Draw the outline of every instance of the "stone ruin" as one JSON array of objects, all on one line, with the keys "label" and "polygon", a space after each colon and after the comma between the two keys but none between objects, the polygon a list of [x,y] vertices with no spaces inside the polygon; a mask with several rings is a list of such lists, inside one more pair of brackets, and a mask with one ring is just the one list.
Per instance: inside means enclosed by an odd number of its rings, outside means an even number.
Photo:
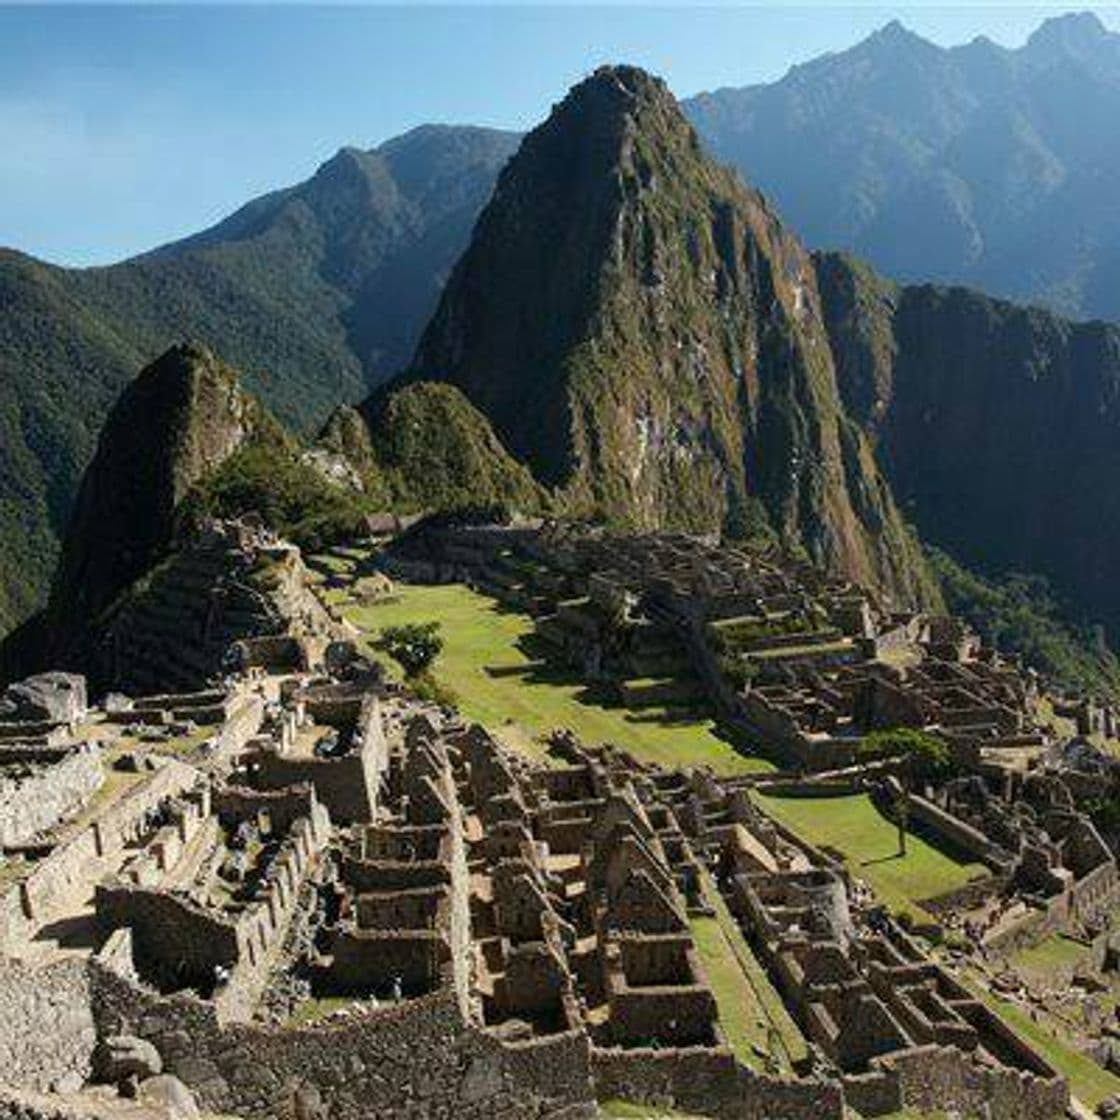
[{"label": "stone ruin", "polygon": [[218,674],[239,668],[245,641],[276,645],[279,651],[324,644],[340,633],[327,611],[310,590],[308,574],[298,549],[248,520],[206,524],[117,603],[98,625],[91,666],[99,686],[137,692],[197,691]]},{"label": "stone ruin", "polygon": [[[158,1056],[159,1078],[173,1078],[205,1108],[248,1117],[395,1115],[592,1116],[597,1098],[620,1095],[723,1117],[841,1116],[845,1100],[870,1115],[936,1100],[970,1108],[981,1091],[997,1116],[1057,1117],[1065,1106],[1065,1082],[893,929],[872,931],[842,872],[762,817],[743,788],[700,774],[653,770],[614,750],[589,750],[568,736],[555,739],[551,767],[511,755],[482,730],[409,698],[371,672],[344,681],[314,671],[245,674],[228,695],[141,697],[99,722],[101,758],[113,756],[115,735],[191,710],[238,725],[237,733],[184,762],[156,744],[127,752],[137,780],[87,823],[79,813],[66,842],[43,856],[35,890],[16,884],[16,906],[33,903],[7,931],[0,997],[21,1038],[41,1032],[35,1049],[9,1039],[5,1056],[23,1088],[67,1098],[77,1084],[105,1076],[104,1052],[142,1043]],[[691,932],[693,915],[711,912],[713,889],[722,896],[803,1031],[811,1058],[792,1079],[750,1069],[734,1057]],[[52,977],[45,990],[75,1014],[67,1030],[44,1032],[44,1004],[19,999],[30,975]],[[97,878],[74,888],[75,844]],[[248,720],[238,690],[256,699]],[[315,752],[327,735],[342,746]]]},{"label": "stone ruin", "polygon": [[[585,526],[532,522],[500,526],[435,523],[420,523],[388,549],[381,563],[388,572],[423,582],[465,581],[534,616],[539,650],[594,682],[610,686],[627,706],[703,707],[748,741],[758,742],[783,767],[821,772],[854,763],[862,736],[879,728],[909,727],[936,730],[965,765],[993,764],[1022,770],[1038,762],[1055,741],[1038,716],[1039,685],[1034,675],[986,648],[958,619],[892,610],[861,589],[798,560],[674,533],[623,535]],[[1080,723],[1097,730],[1113,726],[1110,707],[1081,704]]]},{"label": "stone ruin", "polygon": [[[554,735],[546,765],[509,752],[482,728],[409,696],[338,635],[337,624],[235,636],[219,658],[220,669],[185,691],[176,679],[148,694],[33,712],[0,725],[0,1116],[111,1116],[121,1091],[138,1100],[175,1093],[182,1107],[262,1119],[451,1116],[575,1120],[616,1097],[725,1119],[842,1118],[847,1106],[869,1117],[902,1110],[950,1109],[995,1120],[1049,1120],[1064,1114],[1070,1095],[1064,1078],[889,917],[830,855],[809,846],[763,813],[752,798],[752,781],[639,764],[624,751]],[[922,619],[894,620],[908,634],[896,676],[879,691],[878,655],[893,641],[876,606],[809,572],[755,563],[715,576],[727,555],[705,544],[690,562],[683,538],[636,538],[625,550],[611,539],[558,528],[496,529],[480,552],[491,565],[523,533],[516,550],[491,572],[549,545],[556,548],[528,584],[513,590],[538,597],[544,639],[603,674],[640,672],[643,650],[663,667],[683,656],[703,690],[728,690],[712,634],[714,602],[739,616],[774,617],[779,605],[819,624],[821,645],[844,646],[844,658],[824,656],[838,711],[847,701],[840,685],[861,664],[865,679],[849,691],[852,713],[895,704],[893,686],[925,724],[997,727],[1030,705],[1029,688],[964,634]],[[987,796],[973,785],[913,791],[914,803],[930,806],[924,826],[984,835],[993,880],[1058,921],[1105,903],[1116,866],[1100,837],[1045,775],[978,761]],[[783,1067],[777,1043],[748,1062],[729,1037],[696,940],[696,922],[715,920],[727,938],[738,938],[799,1042]],[[550,610],[587,579],[587,605]],[[36,789],[36,815],[17,809],[20,790]],[[747,1016],[772,1017],[757,986]],[[462,576],[474,539],[447,571]],[[860,770],[854,781],[879,781],[885,771]]]}]

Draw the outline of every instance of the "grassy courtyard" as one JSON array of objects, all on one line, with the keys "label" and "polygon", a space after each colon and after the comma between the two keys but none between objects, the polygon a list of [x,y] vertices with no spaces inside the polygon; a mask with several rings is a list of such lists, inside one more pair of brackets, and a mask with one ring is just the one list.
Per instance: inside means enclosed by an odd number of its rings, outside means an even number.
[{"label": "grassy courtyard", "polygon": [[896,826],[880,814],[866,794],[836,797],[805,798],[756,795],[757,804],[768,813],[811,844],[832,848],[842,853],[853,875],[866,881],[881,901],[896,913],[906,909],[921,918],[921,901],[961,886],[986,872],[982,864],[958,862],[913,834],[908,834],[905,857],[898,854],[898,834]]},{"label": "grassy courtyard", "polygon": [[433,670],[434,677],[456,694],[458,705],[467,717],[483,724],[511,747],[541,755],[539,737],[557,728],[568,728],[587,743],[608,742],[623,747],[642,760],[670,766],[706,764],[722,775],[773,770],[769,761],[743,756],[715,733],[712,721],[654,706],[633,710],[607,704],[574,675],[531,659],[518,644],[534,631],[531,619],[461,585],[422,586],[400,585],[392,599],[364,607],[352,601],[337,601],[345,615],[374,639],[382,628],[411,622],[440,621],[445,647]]}]

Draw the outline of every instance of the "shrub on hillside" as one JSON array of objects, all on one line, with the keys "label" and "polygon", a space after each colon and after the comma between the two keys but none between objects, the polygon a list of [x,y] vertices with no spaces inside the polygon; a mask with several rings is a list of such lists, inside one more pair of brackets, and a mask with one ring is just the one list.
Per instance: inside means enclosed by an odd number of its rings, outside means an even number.
[{"label": "shrub on hillside", "polygon": [[189,496],[184,506],[184,519],[196,520],[203,516],[236,517],[253,511],[272,529],[307,552],[315,552],[363,534],[366,503],[362,494],[330,482],[314,467],[301,461],[287,447],[271,445],[251,445],[239,450]]}]

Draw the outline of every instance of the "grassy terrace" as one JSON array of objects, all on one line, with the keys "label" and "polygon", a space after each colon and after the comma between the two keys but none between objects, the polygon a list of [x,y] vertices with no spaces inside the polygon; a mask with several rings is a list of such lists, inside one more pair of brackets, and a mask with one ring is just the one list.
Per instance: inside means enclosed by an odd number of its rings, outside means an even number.
[{"label": "grassy terrace", "polygon": [[1005,1023],[1035,1047],[1057,1071],[1068,1079],[1072,1094],[1084,1105],[1093,1110],[1105,1098],[1120,1092],[1120,1078],[1109,1072],[1059,1038],[1054,1029],[1043,1021],[1035,1021],[1027,1010],[1013,1001],[996,996],[974,977],[962,976],[962,980],[978,998],[1001,1017]]},{"label": "grassy terrace", "polygon": [[530,658],[519,644],[534,631],[531,619],[461,585],[400,586],[393,599],[367,606],[336,598],[345,616],[374,638],[383,627],[439,619],[446,647],[432,670],[437,680],[454,692],[466,717],[480,722],[510,746],[541,756],[540,736],[558,728],[569,728],[587,743],[609,742],[626,749],[642,760],[669,766],[705,764],[724,775],[773,770],[764,759],[745,757],[717,735],[710,720],[660,707],[643,707],[639,712],[608,704],[574,675]]},{"label": "grassy terrace", "polygon": [[600,1101],[599,1112],[601,1117],[611,1120],[700,1120],[692,1115],[669,1109],[638,1104],[621,1100]]},{"label": "grassy terrace", "polygon": [[882,902],[895,912],[909,910],[917,915],[922,900],[956,888],[987,872],[981,864],[961,864],[913,834],[908,835],[906,856],[898,856],[898,836],[896,826],[880,814],[866,794],[836,797],[805,798],[756,795],[757,802],[762,809],[813,845],[829,847],[842,853],[852,874],[866,881]]},{"label": "grassy terrace", "polygon": [[1012,963],[1024,971],[1047,977],[1060,972],[1072,972],[1091,953],[1086,946],[1076,941],[1058,934],[1052,934],[1033,946],[1019,951],[1012,956]]},{"label": "grassy terrace", "polygon": [[771,1055],[780,1073],[791,1073],[795,1064],[809,1054],[805,1039],[751,948],[709,873],[702,871],[702,892],[715,913],[713,918],[692,918],[692,933],[719,1009],[720,1020],[732,1048],[744,1065],[760,1065],[756,1048]]}]

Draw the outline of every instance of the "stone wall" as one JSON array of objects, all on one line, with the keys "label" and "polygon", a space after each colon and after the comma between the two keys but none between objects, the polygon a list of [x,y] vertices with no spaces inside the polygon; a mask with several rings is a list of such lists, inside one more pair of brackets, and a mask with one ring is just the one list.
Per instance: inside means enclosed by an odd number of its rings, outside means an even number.
[{"label": "stone wall", "polygon": [[103,937],[120,928],[131,929],[136,966],[144,977],[163,988],[196,987],[209,993],[214,983],[216,967],[232,969],[239,960],[238,930],[234,923],[187,900],[159,890],[119,883],[99,885],[96,889],[96,905],[98,925]]},{"label": "stone wall", "polygon": [[273,832],[285,832],[301,817],[310,816],[314,802],[313,788],[310,783],[273,791],[263,791],[244,786],[220,786],[213,791],[211,802],[213,810],[224,827],[230,828],[243,821],[252,821],[262,814],[268,817]]},{"label": "stone wall", "polygon": [[166,1110],[156,1110],[134,1102],[123,1101],[117,1097],[97,1098],[84,1094],[62,1098],[54,1094],[47,1095],[20,1089],[11,1089],[0,1085],[0,1120],[166,1120]]},{"label": "stone wall", "polygon": [[84,960],[70,959],[32,969],[13,959],[0,960],[0,1081],[44,1091],[57,1087],[77,1088],[90,1072],[91,1058],[96,1039],[90,1001],[86,964]]},{"label": "stone wall", "polygon": [[0,766],[10,763],[26,763],[37,768],[23,779],[5,778],[0,770],[0,847],[13,846],[23,843],[75,813],[101,784],[103,777],[100,750],[89,743],[71,751],[52,748],[33,749],[12,747],[0,749]]},{"label": "stone wall", "polygon": [[140,838],[145,829],[148,814],[167,800],[189,789],[197,781],[197,773],[191,768],[173,760],[163,760],[160,767],[100,816],[97,821],[70,837],[34,866],[27,876],[0,894],[0,949],[27,938],[61,903],[70,898],[75,890],[88,891],[88,864],[96,858],[118,850]]},{"label": "stone wall", "polygon": [[164,998],[148,993],[95,960],[92,973],[100,1034],[133,1033],[150,1040],[160,1053],[166,1070],[185,1082],[205,1109],[242,1116],[249,1120],[288,1120],[294,1116],[293,1098],[296,1088],[311,1083],[319,1091],[331,1120],[413,1120],[420,1116],[453,1116],[458,1120],[587,1120],[595,1116],[586,1036],[573,1032],[520,1044],[505,1044],[464,1022],[452,988],[332,1024],[274,1027],[253,1023],[219,1025],[214,1007],[186,993]]},{"label": "stone wall", "polygon": [[246,693],[230,701],[229,710],[218,734],[214,756],[215,761],[224,761],[236,756],[259,731],[264,718],[264,701],[259,695]]},{"label": "stone wall", "polygon": [[838,1082],[813,1080],[785,1081],[757,1074],[738,1063],[729,1050],[703,1047],[678,1049],[592,1049],[592,1068],[597,1096],[601,1099],[619,1098],[660,1108],[668,1107],[725,1120],[843,1120],[844,1098]]},{"label": "stone wall", "polygon": [[912,794],[908,800],[909,820],[921,831],[923,827],[931,833],[935,843],[939,841],[953,850],[971,857],[997,872],[1006,870],[1006,856],[983,832],[932,802],[920,796]]},{"label": "stone wall", "polygon": [[274,748],[264,748],[257,758],[258,770],[256,784],[263,788],[274,789],[308,783],[314,786],[317,797],[328,809],[333,820],[339,823],[367,822],[374,819],[380,784],[388,763],[388,749],[383,735],[380,707],[375,697],[367,696],[361,706],[354,732],[355,747],[351,753],[337,758],[296,757]]},{"label": "stone wall", "polygon": [[1068,1084],[1060,1077],[1045,1079],[1005,1067],[980,1067],[963,1059],[960,1052],[950,1047],[924,1046],[882,1057],[874,1063],[897,1078],[903,1108],[917,1112],[954,1111],[967,1116],[986,1116],[993,1120],[1058,1120],[1065,1115],[1069,1100]]},{"label": "stone wall", "polygon": [[996,952],[1007,953],[1030,946],[1052,933],[1065,931],[1074,925],[1094,919],[1114,905],[1120,889],[1120,875],[1114,862],[1110,862],[1096,868],[1066,891],[1052,898],[1017,921],[998,928],[984,940],[986,947]]}]

